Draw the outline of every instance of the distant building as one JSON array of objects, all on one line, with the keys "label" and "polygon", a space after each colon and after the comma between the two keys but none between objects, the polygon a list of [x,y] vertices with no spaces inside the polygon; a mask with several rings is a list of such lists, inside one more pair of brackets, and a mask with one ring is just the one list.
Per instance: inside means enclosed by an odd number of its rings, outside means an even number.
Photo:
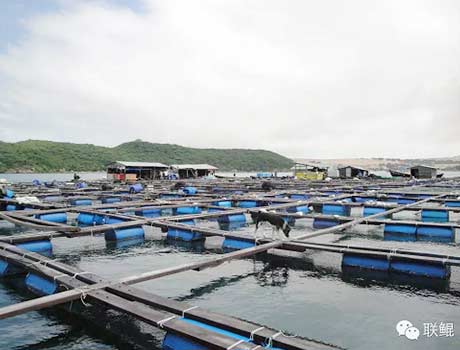
[{"label": "distant building", "polygon": [[410,173],[413,177],[418,178],[426,178],[424,179],[431,178],[436,178],[437,176],[437,169],[432,167],[422,165],[418,165],[410,168]]},{"label": "distant building", "polygon": [[290,169],[293,170],[293,174],[296,179],[309,180],[324,180],[328,175],[328,167],[322,167],[315,165],[306,164],[300,163],[294,163],[296,164]]},{"label": "distant building", "polygon": [[206,176],[213,175],[218,168],[208,164],[172,164],[170,167],[173,172],[177,173],[180,179],[191,178],[197,178]]},{"label": "distant building", "polygon": [[349,178],[353,178],[357,177],[360,178],[364,177],[368,177],[369,173],[369,171],[365,169],[357,167],[351,166],[347,166],[339,168],[338,167],[339,177],[343,179]]},{"label": "distant building", "polygon": [[167,165],[161,163],[145,162],[135,162],[121,161],[117,161],[112,163],[107,166],[107,178],[117,181],[134,181],[142,179],[147,180],[160,179],[163,172],[164,172],[168,169]]}]

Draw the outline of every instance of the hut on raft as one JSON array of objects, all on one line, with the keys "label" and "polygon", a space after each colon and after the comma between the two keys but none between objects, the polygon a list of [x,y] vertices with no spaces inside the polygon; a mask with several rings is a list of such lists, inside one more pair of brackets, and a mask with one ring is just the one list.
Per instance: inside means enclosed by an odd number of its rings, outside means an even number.
[{"label": "hut on raft", "polygon": [[340,178],[345,179],[356,178],[361,178],[368,177],[369,175],[369,171],[365,169],[359,167],[351,166],[346,166],[344,167],[338,168],[339,176]]},{"label": "hut on raft", "polygon": [[293,174],[296,179],[307,180],[324,180],[328,175],[328,168],[316,165],[307,164],[301,163],[295,163],[291,170],[293,170]]},{"label": "hut on raft", "polygon": [[168,169],[167,165],[161,163],[151,162],[137,162],[121,161],[117,161],[112,163],[107,166],[107,178],[111,180],[118,181],[126,181],[128,182],[140,180],[149,180],[160,179],[163,173]]},{"label": "hut on raft", "polygon": [[410,172],[411,176],[412,176],[419,179],[425,179],[436,178],[438,174],[437,173],[437,169],[433,167],[422,165],[417,165],[410,168]]},{"label": "hut on raft", "polygon": [[177,174],[180,179],[195,178],[206,177],[204,176],[214,175],[216,170],[218,170],[218,168],[214,166],[207,164],[172,164],[170,167],[171,171]]}]

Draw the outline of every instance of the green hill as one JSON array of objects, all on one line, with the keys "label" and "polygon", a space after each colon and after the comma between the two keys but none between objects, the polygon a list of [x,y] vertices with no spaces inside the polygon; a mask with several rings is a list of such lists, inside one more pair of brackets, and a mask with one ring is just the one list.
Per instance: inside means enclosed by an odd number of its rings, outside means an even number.
[{"label": "green hill", "polygon": [[138,140],[122,144],[113,148],[84,144],[79,144],[31,140],[14,143],[0,142],[0,172],[54,172],[77,171],[91,171],[104,170],[107,164],[116,160],[133,161],[144,161],[159,162],[167,164],[182,163],[208,163],[217,167],[221,170],[231,170],[236,169],[242,171],[260,170],[264,171],[285,170],[293,166],[293,161],[276,153],[264,150],[232,149],[205,149],[191,148],[170,144],[151,143]]}]

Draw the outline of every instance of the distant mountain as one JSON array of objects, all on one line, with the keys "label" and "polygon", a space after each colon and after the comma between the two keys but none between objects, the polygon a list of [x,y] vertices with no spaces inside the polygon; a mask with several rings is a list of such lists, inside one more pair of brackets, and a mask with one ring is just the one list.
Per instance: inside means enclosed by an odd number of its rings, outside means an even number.
[{"label": "distant mountain", "polygon": [[289,169],[293,164],[292,160],[270,151],[262,150],[238,149],[208,149],[190,148],[172,144],[162,144],[145,142],[140,140],[121,144],[115,147],[105,147],[88,144],[80,144],[33,140],[28,140],[15,143],[0,142],[0,172],[38,172],[91,171],[104,170],[107,164],[116,160],[160,162],[166,164],[189,163],[206,163],[216,166],[221,170],[229,170],[252,171],[256,170],[267,171],[277,171]]}]

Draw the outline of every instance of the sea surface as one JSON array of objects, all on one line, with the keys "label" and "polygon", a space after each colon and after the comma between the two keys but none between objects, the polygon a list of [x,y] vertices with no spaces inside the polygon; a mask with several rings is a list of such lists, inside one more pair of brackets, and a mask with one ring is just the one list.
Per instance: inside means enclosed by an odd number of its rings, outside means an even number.
[{"label": "sea surface", "polygon": [[[199,306],[203,308],[257,322],[285,332],[355,350],[379,349],[440,350],[460,350],[460,270],[453,267],[450,282],[408,278],[390,278],[376,274],[365,274],[341,270],[341,255],[314,251],[289,259],[273,256],[263,256],[235,261],[198,272],[190,271],[137,285],[150,292]],[[61,350],[94,349],[160,349],[164,333],[118,313],[100,311],[77,302],[69,313],[68,307],[29,313],[9,319],[0,321],[0,349],[30,350],[45,349]],[[119,248],[106,242],[102,236],[53,239],[53,258],[108,278],[117,278],[159,269],[214,256],[218,251],[206,249],[202,244],[181,244],[159,240],[160,232],[153,229],[148,232],[145,242]],[[313,241],[391,248],[400,247],[459,256],[459,232],[454,243],[408,242],[384,241],[382,227],[363,228],[359,226],[351,231],[317,237]],[[20,284],[20,280],[1,280],[0,285],[0,307],[33,298]],[[424,324],[454,324],[454,337],[423,335]],[[395,326],[401,320],[409,320],[421,333],[418,340],[411,341],[397,334]],[[291,236],[312,232],[310,219],[296,221]],[[4,222],[0,222],[0,235],[10,235],[26,231]],[[254,224],[248,224],[238,230],[249,235],[254,234]],[[199,221],[196,225],[219,228],[217,221]],[[262,225],[257,234],[271,235],[270,227]],[[412,213],[398,214],[397,219],[415,219]],[[460,216],[453,216],[452,221],[460,221]],[[161,253],[166,248],[172,248],[169,253]]]}]

